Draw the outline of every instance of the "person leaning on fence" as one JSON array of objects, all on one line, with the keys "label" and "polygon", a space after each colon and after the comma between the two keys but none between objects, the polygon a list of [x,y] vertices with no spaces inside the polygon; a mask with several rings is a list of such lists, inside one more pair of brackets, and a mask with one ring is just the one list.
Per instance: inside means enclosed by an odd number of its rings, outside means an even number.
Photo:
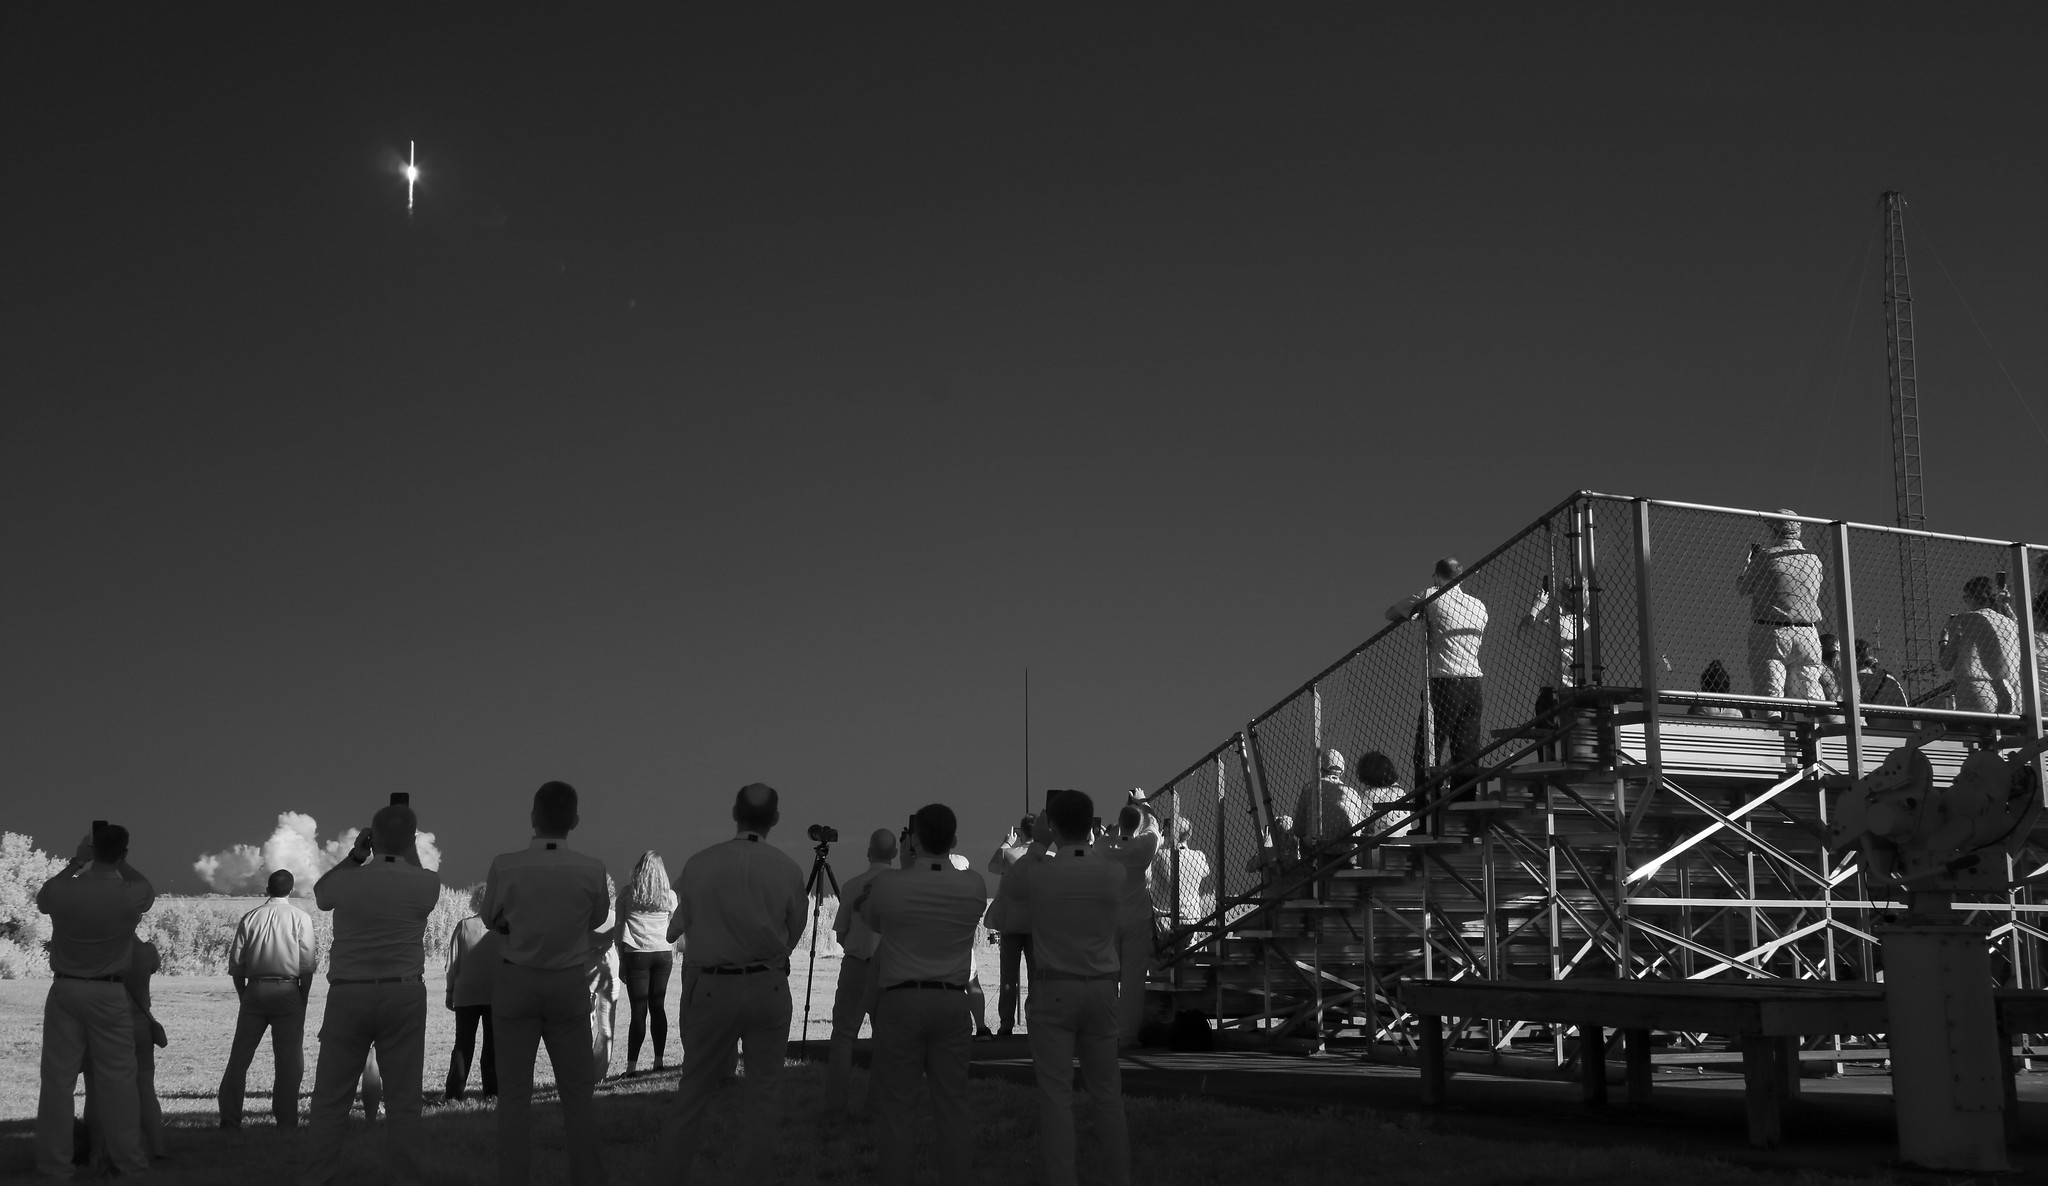
[{"label": "person leaning on fence", "polygon": [[220,1128],[238,1129],[242,1120],[247,1072],[267,1028],[271,1035],[274,1069],[272,1113],[278,1128],[291,1129],[298,1125],[298,1096],[303,1074],[303,1033],[307,1003],[317,965],[317,951],[312,918],[289,901],[296,880],[290,871],[279,869],[268,875],[266,902],[242,916],[229,949],[228,972],[239,999],[237,1022],[229,1058],[218,1089]]},{"label": "person leaning on fence", "polygon": [[1483,679],[1480,657],[1488,616],[1486,605],[1457,584],[1465,572],[1458,559],[1449,556],[1435,563],[1433,584],[1388,608],[1385,617],[1398,623],[1421,615],[1427,637],[1428,712],[1418,716],[1415,753],[1418,780],[1427,779],[1437,767],[1455,765],[1477,757],[1482,749]]},{"label": "person leaning on fence", "polygon": [[501,962],[494,982],[492,1009],[499,1056],[499,1097],[496,1129],[498,1186],[525,1186],[531,1171],[533,1075],[539,1045],[545,1042],[557,1085],[570,1179],[577,1186],[600,1186],[607,1179],[593,1103],[591,963],[602,932],[611,927],[614,911],[612,885],[601,859],[570,849],[566,838],[580,823],[578,792],[566,782],[550,781],[535,791],[529,818],[534,835],[527,848],[494,856],[488,872],[481,918],[501,936]]},{"label": "person leaning on fence", "polygon": [[[1819,603],[1824,577],[1821,559],[1802,545],[1800,523],[1788,519],[1771,520],[1771,544],[1752,543],[1747,560],[1736,580],[1737,591],[1751,598],[1748,649],[1754,695],[1807,700],[1823,699],[1818,628],[1822,616]],[[1777,719],[1777,712],[1763,709],[1764,719]],[[1781,510],[1775,513],[1789,516],[1796,512]]]},{"label": "person leaning on fence", "polygon": [[1133,788],[1118,815],[1116,830],[1097,845],[1125,870],[1124,893],[1119,907],[1117,943],[1119,959],[1118,1036],[1120,1049],[1137,1048],[1143,1021],[1145,977],[1155,948],[1156,927],[1152,904],[1150,880],[1160,838],[1157,818],[1145,804],[1142,788]]},{"label": "person leaning on fence", "polygon": [[416,850],[416,817],[409,807],[394,804],[376,812],[370,831],[359,835],[354,849],[315,883],[315,905],[334,914],[328,984],[311,1107],[303,1186],[323,1186],[338,1176],[347,1114],[370,1051],[374,1048],[383,1076],[392,1177],[403,1186],[422,1182],[420,1116],[427,1007],[424,986],[424,930],[441,891],[438,876],[420,866]]},{"label": "person leaning on fence", "polygon": [[[1701,692],[1712,694],[1731,694],[1731,678],[1721,660],[1715,658],[1703,669],[1699,678],[1699,688]],[[1690,706],[1688,715],[1713,718],[1741,718],[1743,714],[1741,710],[1731,706],[1701,703]]]},{"label": "person leaning on fence", "polygon": [[[1020,904],[1013,909],[999,893],[991,900],[984,923],[998,934],[999,986],[997,1012],[999,1037],[1012,1036],[1021,992],[1022,977],[1036,975],[1028,907]],[[1028,850],[1032,842],[1033,821],[1026,816],[1009,832],[986,866],[988,872],[1002,878]]]},{"label": "person leaning on fence", "polygon": [[1873,639],[1857,638],[1854,645],[1857,663],[1857,674],[1861,703],[1868,705],[1904,706],[1908,702],[1904,689],[1897,678],[1877,661],[1882,647]]},{"label": "person leaning on fence", "polygon": [[[496,1052],[491,1006],[497,968],[502,961],[499,935],[484,924],[481,915],[487,887],[481,882],[470,889],[469,904],[472,913],[457,924],[451,936],[447,962],[444,1006],[455,1015],[456,1034],[445,1085],[445,1100],[456,1101],[465,1099],[470,1066],[474,1063],[479,1067],[480,1096],[487,1099],[495,1098],[498,1090]],[[478,1030],[482,1037],[481,1059],[477,1057]]]},{"label": "person leaning on fence", "polygon": [[905,868],[878,873],[862,885],[853,904],[866,925],[880,937],[875,958],[877,995],[871,1095],[877,1124],[878,1181],[903,1186],[911,1181],[918,1137],[913,1118],[920,1079],[929,1081],[938,1183],[965,1186],[970,1180],[969,1151],[973,1128],[965,1108],[971,1028],[963,1004],[971,972],[974,941],[987,890],[979,873],[955,867],[948,857],[956,839],[956,815],[944,804],[929,804],[912,816],[917,859]]},{"label": "person leaning on fence", "polygon": [[2018,677],[2021,667],[2021,650],[2017,624],[2000,606],[2000,598],[1990,578],[1979,575],[1966,582],[1963,593],[1967,610],[1950,616],[1940,638],[1939,660],[1942,668],[1953,673],[1955,706],[1958,711],[2011,714],[2018,712]]},{"label": "person leaning on fence", "polygon": [[832,1023],[822,1107],[829,1116],[847,1113],[850,1088],[853,1048],[863,1021],[873,1016],[876,1006],[875,954],[881,939],[853,906],[866,886],[877,877],[891,870],[898,848],[896,833],[886,828],[873,831],[866,852],[868,868],[840,884],[833,928],[843,954],[832,1009]]},{"label": "person leaning on fence", "polygon": [[[1035,833],[1039,838],[1006,878],[999,893],[1032,909],[1041,970],[1030,1003],[1030,1046],[1039,1096],[1044,1179],[1050,1186],[1072,1186],[1076,1181],[1076,1139],[1072,1100],[1075,1059],[1078,1055],[1083,1086],[1092,1102],[1101,1151],[1089,1160],[1103,1180],[1118,1186],[1130,1180],[1130,1152],[1120,1084],[1117,1007],[1119,958],[1116,948],[1117,919],[1125,882],[1122,870],[1089,842],[1093,803],[1083,792],[1068,790],[1055,794]],[[1047,859],[1048,842],[1057,845],[1057,858]]]},{"label": "person leaning on fence", "polygon": [[103,1093],[99,1139],[113,1168],[120,1173],[146,1173],[149,1160],[140,1125],[132,1002],[123,984],[132,964],[136,925],[155,901],[152,884],[128,864],[128,830],[111,824],[81,842],[73,858],[37,890],[36,905],[52,922],[49,956],[53,979],[45,1000],[36,1135],[36,1169],[46,1176],[72,1175],[74,1089],[88,1061]]},{"label": "person leaning on fence", "polygon": [[685,936],[689,999],[683,1011],[684,1063],[680,1081],[662,1121],[653,1180],[682,1185],[690,1180],[709,1100],[732,1059],[736,1045],[743,1046],[746,1061],[737,1129],[742,1134],[734,1181],[765,1183],[781,1110],[778,1081],[785,1056],[790,1022],[789,959],[807,925],[804,871],[789,856],[765,841],[779,819],[779,797],[774,788],[755,782],[739,790],[731,813],[738,835],[693,854],[676,879],[677,904],[668,937]]},{"label": "person leaning on fence", "polygon": [[1365,819],[1368,811],[1365,798],[1346,781],[1346,760],[1341,751],[1331,747],[1323,752],[1319,778],[1303,785],[1297,798],[1293,817],[1302,852],[1312,861],[1318,861],[1351,844],[1353,829]]},{"label": "person leaning on fence", "polygon": [[619,940],[619,960],[630,1011],[626,1076],[636,1075],[643,1042],[652,1033],[652,1070],[663,1070],[669,1027],[666,996],[674,965],[675,950],[666,935],[676,900],[664,862],[654,850],[644,852],[634,866],[622,904],[623,926]]}]

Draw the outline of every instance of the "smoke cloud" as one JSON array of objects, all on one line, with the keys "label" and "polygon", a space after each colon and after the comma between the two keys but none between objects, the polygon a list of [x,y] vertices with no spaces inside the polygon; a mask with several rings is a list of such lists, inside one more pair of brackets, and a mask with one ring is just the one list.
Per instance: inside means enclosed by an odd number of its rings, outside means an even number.
[{"label": "smoke cloud", "polygon": [[[206,884],[218,893],[261,893],[272,870],[290,870],[296,881],[294,896],[310,896],[316,879],[348,855],[361,829],[352,826],[326,842],[319,841],[316,821],[310,815],[289,811],[280,814],[274,832],[261,846],[241,844],[198,858],[192,866]],[[417,850],[422,866],[437,872],[442,859],[433,833],[422,831],[417,834]]]}]

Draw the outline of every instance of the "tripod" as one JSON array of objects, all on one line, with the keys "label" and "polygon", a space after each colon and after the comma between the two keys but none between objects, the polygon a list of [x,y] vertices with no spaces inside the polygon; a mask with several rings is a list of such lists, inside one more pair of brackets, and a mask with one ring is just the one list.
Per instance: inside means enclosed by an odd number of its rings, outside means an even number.
[{"label": "tripod", "polygon": [[836,898],[839,893],[839,884],[828,860],[829,846],[828,842],[820,841],[814,847],[814,861],[806,885],[806,891],[813,901],[813,914],[811,926],[811,939],[806,987],[803,1030],[804,1040],[808,1041],[818,933],[823,895],[827,884]]}]

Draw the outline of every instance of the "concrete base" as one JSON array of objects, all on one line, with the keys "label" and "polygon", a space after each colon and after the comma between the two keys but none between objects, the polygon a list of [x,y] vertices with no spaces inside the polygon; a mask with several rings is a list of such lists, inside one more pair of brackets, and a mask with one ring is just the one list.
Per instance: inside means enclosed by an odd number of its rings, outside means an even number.
[{"label": "concrete base", "polygon": [[1876,928],[1884,949],[1885,989],[1900,1158],[1907,1165],[1937,1171],[1992,1172],[2007,1171],[2002,1070],[1985,926],[1928,924]]}]

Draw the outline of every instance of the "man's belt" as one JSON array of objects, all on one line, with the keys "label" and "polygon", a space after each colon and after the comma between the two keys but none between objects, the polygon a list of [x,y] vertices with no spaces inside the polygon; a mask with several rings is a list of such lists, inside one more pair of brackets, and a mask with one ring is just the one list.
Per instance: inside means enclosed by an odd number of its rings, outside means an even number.
[{"label": "man's belt", "polygon": [[418,983],[422,981],[422,974],[410,974],[404,976],[362,979],[329,978],[329,985],[371,985],[405,983]]},{"label": "man's belt", "polygon": [[1103,981],[1117,981],[1121,975],[1116,972],[1096,974],[1087,974],[1069,973],[1042,969],[1035,974],[1035,979],[1088,982]]},{"label": "man's belt", "polygon": [[774,965],[762,963],[739,966],[705,966],[698,968],[700,972],[711,975],[749,975],[768,972],[782,972],[786,974],[785,970]]},{"label": "man's belt", "polygon": [[288,975],[256,975],[244,977],[251,981],[264,981],[296,983],[297,977]]},{"label": "man's belt", "polygon": [[916,989],[948,991],[965,993],[968,989],[966,984],[919,980],[902,982],[886,986],[883,991],[891,991]]},{"label": "man's belt", "polygon": [[119,973],[95,976],[84,976],[58,972],[54,972],[54,978],[96,982],[102,982],[123,983],[125,974]]},{"label": "man's belt", "polygon": [[1754,619],[1754,624],[1775,629],[1808,628],[1815,627],[1820,623],[1814,622],[1786,621],[1778,621],[1759,619]]}]

